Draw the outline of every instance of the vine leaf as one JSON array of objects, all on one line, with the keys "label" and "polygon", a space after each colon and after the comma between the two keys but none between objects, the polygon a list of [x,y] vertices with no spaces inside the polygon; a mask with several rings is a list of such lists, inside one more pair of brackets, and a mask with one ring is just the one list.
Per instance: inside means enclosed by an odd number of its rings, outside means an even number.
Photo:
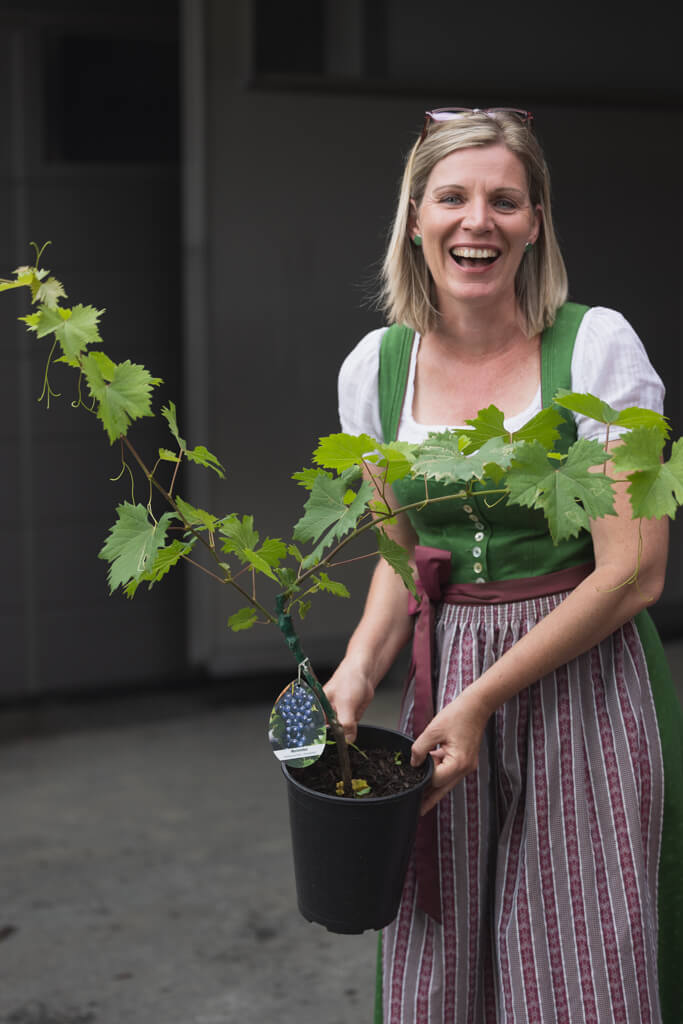
[{"label": "vine leaf", "polygon": [[293,536],[295,540],[317,542],[315,549],[304,559],[303,566],[307,568],[314,564],[320,558],[321,552],[336,539],[340,539],[354,528],[366,510],[368,501],[372,498],[374,491],[368,480],[362,482],[353,500],[347,504],[348,474],[358,475],[356,469],[353,465],[347,472],[334,479],[323,476],[316,479],[311,490],[310,496],[304,506],[304,514],[294,527]]},{"label": "vine leaf", "polygon": [[197,445],[192,449],[186,448],[185,455],[188,460],[204,467],[213,470],[223,480],[225,476],[224,468],[217,457],[207,450],[205,446],[201,445]]},{"label": "vine leaf", "polygon": [[624,438],[623,442],[611,452],[615,468],[628,474],[630,496],[634,517],[661,518],[665,515],[675,517],[677,505],[683,501],[683,439],[676,440],[672,446],[671,458],[665,462],[660,461],[665,440],[656,428],[637,428]]},{"label": "vine leaf", "polygon": [[150,568],[138,577],[129,581],[124,590],[127,597],[132,598],[140,585],[144,582],[148,582],[148,589],[151,589],[155,582],[161,580],[180,559],[190,552],[195,542],[195,537],[185,542],[176,539],[169,545],[159,549]]},{"label": "vine leaf", "polygon": [[161,410],[161,415],[167,421],[170,430],[178,445],[181,450],[185,451],[187,446],[185,440],[180,437],[177,421],[175,403],[169,402],[169,406],[163,406]]},{"label": "vine leaf", "polygon": [[178,496],[175,500],[177,508],[187,525],[196,528],[205,528],[210,532],[214,532],[219,521],[217,517],[207,512],[192,505]]},{"label": "vine leaf", "polygon": [[117,365],[107,358],[106,363],[98,359],[99,353],[90,353],[82,358],[82,368],[91,395],[98,403],[97,413],[112,443],[126,433],[132,421],[141,417],[153,415],[151,407],[151,392],[153,387],[161,383],[161,379],[152,377],[146,367],[126,361]]},{"label": "vine leaf", "polygon": [[652,410],[634,406],[618,411],[602,400],[589,393],[574,393],[560,388],[553,399],[556,404],[607,425],[612,425],[631,430],[637,428],[654,428],[666,439],[670,433],[670,426],[666,417]]},{"label": "vine leaf", "polygon": [[385,483],[391,484],[409,474],[415,459],[416,445],[405,442],[395,441],[394,442],[378,444],[377,448],[380,456],[377,460],[377,465],[385,470]]},{"label": "vine leaf", "polygon": [[510,463],[517,447],[508,440],[510,434],[498,435],[483,443],[478,450],[467,456],[461,450],[461,433],[450,431],[432,435],[416,449],[416,457],[412,470],[413,476],[422,476],[450,483],[463,482],[474,479],[482,479],[486,474],[496,479],[502,477]]},{"label": "vine leaf", "polygon": [[26,286],[38,289],[41,278],[47,275],[47,271],[38,271],[33,267],[24,266],[14,269],[15,279],[0,279],[0,292]]},{"label": "vine leaf", "polygon": [[59,298],[66,298],[67,296],[62,283],[55,278],[51,276],[39,284],[33,296],[33,301],[42,304],[51,309],[57,307]]},{"label": "vine leaf", "polygon": [[407,550],[392,539],[380,527],[373,530],[376,536],[379,553],[399,576],[407,588],[417,600],[418,597],[411,564]]},{"label": "vine leaf", "polygon": [[316,586],[315,589],[327,592],[336,596],[345,598],[349,598],[350,594],[346,586],[341,582],[331,580],[329,576],[326,572],[321,572],[313,577]]},{"label": "vine leaf", "polygon": [[361,468],[367,460],[366,456],[371,455],[378,446],[378,441],[366,434],[354,435],[343,433],[337,433],[319,439],[319,445],[313,453],[314,462],[326,469],[331,469],[340,473],[354,466]]},{"label": "vine leaf", "polygon": [[29,329],[35,332],[39,339],[53,332],[62,349],[62,361],[72,366],[78,366],[79,357],[86,349],[88,345],[101,342],[97,322],[106,310],[98,310],[92,306],[76,305],[71,309],[43,304],[36,313],[23,318]]},{"label": "vine leaf", "polygon": [[613,481],[603,474],[591,472],[590,468],[601,464],[609,458],[602,445],[597,441],[581,439],[572,446],[566,459],[559,466],[550,461],[544,447],[536,441],[526,443],[516,451],[506,482],[509,489],[509,503],[543,511],[554,543],[579,534],[580,530],[589,528],[590,519],[614,513]]},{"label": "vine leaf", "polygon": [[332,474],[322,469],[311,468],[307,467],[292,474],[292,479],[301,486],[310,491],[314,484],[316,479],[320,476],[325,476],[333,480]]},{"label": "vine leaf", "polygon": [[472,429],[463,433],[469,442],[469,450],[479,447],[489,440],[499,437],[510,438],[510,432],[504,427],[504,413],[494,405],[491,405],[479,411],[476,418],[464,420]]},{"label": "vine leaf", "polygon": [[256,622],[258,617],[256,609],[252,607],[244,607],[229,617],[228,622],[228,627],[234,632],[245,630],[251,628]]},{"label": "vine leaf", "polygon": [[138,578],[148,571],[154,563],[157,551],[165,544],[167,530],[171,521],[177,518],[174,512],[165,513],[157,523],[150,518],[147,508],[142,505],[125,502],[116,508],[117,518],[98,556],[110,563],[108,578],[110,593],[120,586],[125,587],[130,581]]},{"label": "vine leaf", "polygon": [[558,426],[563,420],[563,416],[558,410],[551,407],[546,407],[541,410],[517,431],[513,432],[512,437],[514,441],[530,441],[537,440],[548,450],[552,449],[555,442],[560,436]]},{"label": "vine leaf", "polygon": [[287,547],[281,540],[267,538],[258,549],[259,533],[254,529],[253,516],[244,515],[241,520],[237,514],[232,514],[219,522],[219,532],[223,538],[222,550],[226,553],[233,554],[242,562],[249,565],[274,580],[278,578],[273,570],[277,568],[280,562],[287,554]]},{"label": "vine leaf", "polygon": [[[168,406],[162,407],[161,413],[168,423],[170,430],[180,449],[187,459],[206,468],[212,469],[222,480],[225,475],[224,468],[216,456],[207,450],[205,446],[199,445],[193,449],[189,449],[185,440],[180,435],[177,423],[176,408],[174,402],[169,402]],[[167,449],[159,449],[159,457],[167,461],[178,461],[178,457]]]},{"label": "vine leaf", "polygon": [[619,413],[606,402],[590,393],[577,393],[561,388],[556,393],[553,399],[554,403],[562,407],[605,424],[611,424],[616,423]]}]

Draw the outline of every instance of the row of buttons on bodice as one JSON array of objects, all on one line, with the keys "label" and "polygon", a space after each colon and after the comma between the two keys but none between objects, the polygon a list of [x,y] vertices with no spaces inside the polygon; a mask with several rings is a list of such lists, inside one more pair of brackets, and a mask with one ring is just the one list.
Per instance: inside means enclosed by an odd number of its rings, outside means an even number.
[{"label": "row of buttons on bodice", "polygon": [[474,545],[471,550],[473,561],[472,568],[475,583],[486,583],[486,571],[485,566],[486,558],[487,528],[471,503],[469,498],[468,502],[463,505],[463,509],[472,523],[474,530]]}]

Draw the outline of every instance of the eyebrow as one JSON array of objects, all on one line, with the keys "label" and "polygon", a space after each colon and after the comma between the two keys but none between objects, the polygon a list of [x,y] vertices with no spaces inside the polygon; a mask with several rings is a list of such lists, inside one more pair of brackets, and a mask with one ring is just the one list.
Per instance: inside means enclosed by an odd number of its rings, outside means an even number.
[{"label": "eyebrow", "polygon": [[[527,194],[525,191],[513,186],[500,186],[493,189],[490,194],[494,195],[501,193],[514,193],[523,196]],[[434,189],[435,194],[446,192],[452,190],[458,190],[467,191],[467,187],[464,185],[454,183],[452,184],[439,186]]]}]

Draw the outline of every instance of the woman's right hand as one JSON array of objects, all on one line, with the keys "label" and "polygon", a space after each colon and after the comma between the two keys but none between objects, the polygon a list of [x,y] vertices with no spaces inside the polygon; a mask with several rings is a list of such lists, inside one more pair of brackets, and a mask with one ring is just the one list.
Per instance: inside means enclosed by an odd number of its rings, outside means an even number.
[{"label": "woman's right hand", "polygon": [[351,742],[355,741],[358,724],[374,696],[375,689],[372,683],[360,668],[350,663],[349,659],[344,659],[324,687],[325,692],[332,705],[343,728],[347,740]]}]

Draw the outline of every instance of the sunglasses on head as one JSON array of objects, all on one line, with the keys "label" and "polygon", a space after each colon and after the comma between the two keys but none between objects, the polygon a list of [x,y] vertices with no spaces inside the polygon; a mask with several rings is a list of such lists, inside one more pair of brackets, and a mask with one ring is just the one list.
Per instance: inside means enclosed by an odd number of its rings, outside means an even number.
[{"label": "sunglasses on head", "polygon": [[482,109],[478,108],[444,107],[426,111],[424,123],[420,139],[420,143],[424,140],[432,123],[438,123],[458,119],[473,114],[482,114],[496,120],[500,115],[512,116],[530,128],[533,122],[533,114],[529,111],[513,108],[494,108]]}]

